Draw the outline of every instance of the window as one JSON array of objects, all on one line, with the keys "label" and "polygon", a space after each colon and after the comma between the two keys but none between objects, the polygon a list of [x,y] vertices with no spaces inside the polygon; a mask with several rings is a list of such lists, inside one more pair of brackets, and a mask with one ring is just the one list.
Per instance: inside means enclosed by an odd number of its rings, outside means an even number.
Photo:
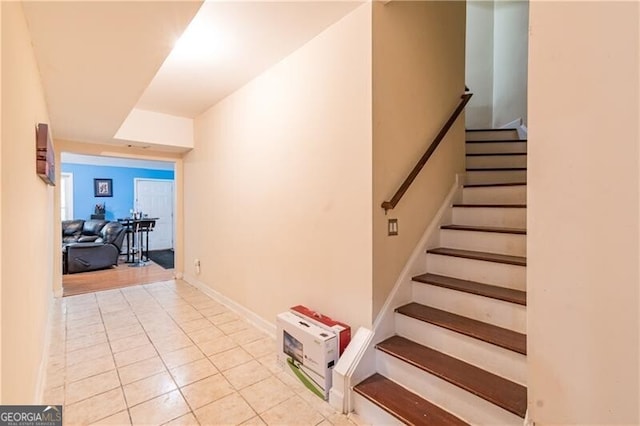
[{"label": "window", "polygon": [[73,173],[61,173],[61,219],[64,220],[70,220],[74,218],[73,205]]}]

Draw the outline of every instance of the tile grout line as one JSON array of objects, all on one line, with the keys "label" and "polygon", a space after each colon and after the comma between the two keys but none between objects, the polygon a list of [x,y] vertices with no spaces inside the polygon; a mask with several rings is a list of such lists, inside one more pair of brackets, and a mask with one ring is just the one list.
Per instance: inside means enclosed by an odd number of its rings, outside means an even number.
[{"label": "tile grout line", "polygon": [[[115,289],[121,293],[123,298],[129,306],[132,313],[136,320],[138,325],[143,329],[144,334],[147,338],[152,346],[156,354],[163,364],[169,374],[170,374],[169,370],[164,363],[161,356],[159,352],[148,335],[133,306],[128,299],[125,294],[122,294],[122,289]],[[119,368],[115,362],[115,354],[111,348],[114,359],[114,364],[116,364],[116,369],[121,386],[126,405],[126,409],[129,415],[129,420],[133,426],[133,421],[130,409],[138,406],[142,404],[158,397],[174,391],[172,390],[162,393],[144,401],[142,401],[134,405],[130,406],[127,400],[126,394],[124,391],[124,385],[120,377],[120,373]],[[141,378],[126,384],[129,385],[141,381],[153,376],[158,375],[163,373],[159,372],[150,376]],[[145,360],[140,360],[120,367],[126,367]],[[134,288],[139,286],[130,286],[126,288]],[[110,348],[112,347],[109,340],[109,342]],[[145,286],[144,285],[138,285],[141,287]],[[168,420],[173,421],[174,419]],[[177,388],[177,382],[176,385]]]},{"label": "tile grout line", "polygon": [[[132,406],[130,406],[127,400],[126,394],[124,391],[124,385],[120,377],[119,367],[115,361],[115,354],[111,345],[111,340],[107,336],[107,341],[98,343],[95,346],[105,343],[109,344],[110,353],[114,362],[116,373],[118,375],[118,379],[120,383],[120,388],[122,389],[123,395],[131,423],[133,423],[129,409],[149,401],[150,400],[174,391],[172,390],[153,397],[148,400],[142,401]],[[175,383],[175,378],[166,364],[162,358],[162,356],[155,345],[152,340],[149,336],[146,329],[140,320],[137,313],[127,297],[123,294],[120,294],[129,306],[132,314],[135,316],[137,323],[141,326],[143,330],[145,335],[153,347],[157,355],[160,359],[168,373],[172,376]],[[203,359],[207,359],[211,362],[208,356],[201,351],[197,343],[190,338],[187,333],[166,309],[165,307],[158,303],[160,308],[171,317],[172,321],[186,334],[189,339],[193,344],[203,355]],[[104,313],[99,301],[96,301],[101,320],[100,324],[102,325],[105,332],[108,335],[106,326],[103,315]],[[179,390],[181,395],[184,399],[190,409],[190,413],[193,414],[194,418],[198,421],[195,416],[195,412],[182,393],[180,386],[176,382],[176,388],[175,390]],[[117,387],[88,397],[78,401],[75,401],[74,404],[105,393],[117,388]],[[83,380],[103,374],[114,370],[107,370],[109,371],[102,372],[76,380],[75,382]],[[157,301],[159,300],[152,293],[147,291],[150,297]],[[138,382],[144,380],[148,377],[146,377],[135,381],[127,384],[127,385]],[[200,379],[192,383],[187,384],[189,385],[204,380],[209,377]],[[178,294],[176,292],[176,295],[184,300],[188,303],[188,301]],[[210,322],[207,317],[202,317],[206,319],[211,325],[216,326]],[[222,374],[222,372],[216,368],[218,373],[215,374]],[[105,417],[105,418],[118,413],[122,411],[117,412]],[[102,418],[95,420],[97,421],[102,420]],[[134,362],[128,365],[136,364]],[[157,373],[156,376],[163,373]],[[173,422],[174,419],[168,420]],[[195,306],[194,309],[199,310]],[[135,361],[140,362],[145,360]],[[77,350],[85,349],[81,348]],[[180,350],[180,348],[175,350]],[[155,376],[151,375],[150,377]],[[126,336],[122,338],[126,338]],[[182,416],[178,416],[177,418]]]},{"label": "tile grout line", "polygon": [[[320,415],[321,419],[316,425],[320,424],[325,421],[330,422],[327,418],[314,407],[307,401],[303,398],[296,391],[292,391],[293,395],[285,400],[278,403],[267,409],[262,413],[258,413],[245,398],[239,391],[260,382],[268,380],[269,378],[273,378],[287,387],[286,383],[282,382],[274,373],[269,370],[269,377],[240,389],[236,389],[235,393],[236,392],[243,400],[254,412],[259,419],[263,422],[268,425],[268,424],[261,415],[266,412],[278,406],[295,397],[299,397],[301,401],[311,409]],[[264,367],[256,357],[248,352],[251,358],[259,364]],[[213,300],[218,303],[218,302],[213,299],[209,296],[197,289],[196,289],[211,300]],[[254,342],[261,339],[259,338],[249,342],[245,342],[245,344]],[[230,334],[236,334],[245,330],[241,330]],[[242,348],[242,345],[234,341],[238,346]],[[231,336],[223,331],[223,332],[227,337]],[[251,327],[256,328],[250,324],[249,324]],[[198,308],[194,308],[199,312]],[[247,364],[245,363],[240,365]],[[222,371],[219,373],[222,374]],[[236,387],[232,385],[235,388]]]},{"label": "tile grout line", "polygon": [[[98,306],[99,311],[103,326],[105,330],[105,334],[107,335],[107,343],[113,360],[114,366],[118,380],[120,384],[120,389],[122,393],[125,404],[125,409],[129,418],[130,425],[134,425],[132,420],[126,395],[118,367],[115,359],[115,355],[113,351],[107,330],[106,324],[104,322],[104,318],[102,308],[100,305],[99,300],[97,300]],[[109,416],[116,414],[121,411],[119,411],[103,418],[111,417]],[[119,289],[118,291],[123,298],[124,296]],[[94,423],[103,419],[97,419]]]},{"label": "tile grout line", "polygon": [[[242,393],[239,391],[243,389],[237,389],[234,385],[229,382],[232,387],[233,387],[234,391],[247,405],[255,413],[254,417],[258,417],[263,423],[267,424],[267,423],[263,418],[261,414],[257,412],[251,404],[246,399],[242,394]],[[247,352],[251,357],[253,361],[255,361],[262,365],[251,353]],[[240,366],[248,363],[252,361],[247,361],[247,362],[237,365],[228,369],[229,370],[238,366]],[[213,299],[209,296],[202,292],[202,294],[209,298],[210,300],[214,300],[217,304],[218,302]],[[220,372],[227,381],[229,380],[224,375],[222,370],[219,370]],[[269,371],[271,377],[275,378],[277,380],[279,379]],[[229,337],[229,334],[221,330],[224,334],[225,336]],[[234,341],[238,346],[238,347],[242,348],[242,345]],[[195,309],[200,313],[199,309],[194,306],[190,304]],[[255,383],[254,383],[245,387],[245,388],[253,385],[260,382],[260,381]],[[280,404],[277,404],[272,407],[268,408],[270,409]],[[268,378],[266,378],[261,381],[264,381],[268,380]],[[229,321],[224,323],[232,322],[233,320]],[[220,353],[227,352],[225,351],[221,351],[223,352],[218,352]],[[204,317],[207,319],[208,321],[208,317]],[[209,405],[208,403],[204,406]],[[247,420],[247,421],[251,419],[252,418],[248,419]],[[232,333],[230,334],[234,334],[236,333]],[[233,347],[232,349],[229,350],[233,350]],[[214,400],[212,403],[215,402]],[[255,339],[258,340],[260,339]],[[269,410],[264,410],[267,411]]]},{"label": "tile grout line", "polygon": [[[201,424],[189,402],[182,392],[182,390],[173,374],[166,364],[160,353],[158,349],[155,345],[153,341],[148,335],[145,326],[141,323],[142,326],[145,331],[145,334],[155,349],[162,364],[165,368],[168,373],[173,380],[179,393],[189,409],[189,413],[187,414],[191,414],[198,424],[199,425]],[[147,288],[143,286],[143,288],[147,294],[155,300],[160,306],[164,312],[168,314],[172,321],[184,332],[180,326],[175,321],[173,317],[166,311],[165,307],[160,304],[158,300]],[[185,415],[187,415],[183,414],[171,419],[163,424],[165,424],[177,419]],[[185,334],[200,351],[200,349],[194,341],[185,332]],[[137,314],[134,310],[134,315],[139,319]],[[202,353],[205,357],[206,359],[206,354]],[[178,350],[182,348],[178,348]]]},{"label": "tile grout line", "polygon": [[[107,342],[111,354],[113,358],[113,354],[107,332],[99,302],[94,292],[93,296],[100,316],[100,323],[103,327],[104,331],[107,336],[107,341],[98,343],[87,347],[88,348],[102,344]],[[64,396],[65,403],[62,405],[65,407],[85,401],[96,396],[102,395],[119,387],[117,387],[86,397],[71,404],[66,404],[66,387],[67,383],[66,379],[67,375],[66,356],[66,350],[65,353],[65,398]],[[109,370],[79,379],[73,382],[69,382],[69,384],[74,383],[112,371],[113,370]],[[114,362],[114,369],[118,375],[118,379],[125,403],[126,405],[126,399],[115,363],[115,359],[113,359]],[[91,423],[94,423],[104,419],[121,412],[125,410],[121,410],[98,419]],[[65,328],[67,326],[65,318]],[[80,348],[79,351],[86,348]],[[66,310],[66,303],[65,308]]]},{"label": "tile grout line", "polygon": [[[295,397],[299,397],[301,401],[311,409],[320,415],[321,419],[316,425],[323,423],[324,421],[331,422],[327,418],[314,407],[307,401],[303,398],[296,392],[292,391],[293,395],[283,401],[282,401],[263,411],[263,413],[258,413],[242,394],[240,391],[261,382],[270,379],[268,378],[273,378],[287,387],[286,383],[282,382],[274,373],[269,370],[269,377],[247,386],[241,389],[237,389],[232,385],[234,387],[235,391],[242,399],[254,412],[259,419],[263,422],[268,425],[268,424],[262,416],[266,412],[278,406]],[[259,364],[264,367],[256,357],[252,353],[247,352],[251,356],[252,360],[257,362]],[[244,343],[252,343],[260,339],[259,337],[258,339]],[[241,344],[234,341],[237,345],[243,349]],[[212,300],[214,300],[209,296],[202,292],[205,296]],[[230,334],[236,334],[245,330],[241,330]],[[222,331],[226,336],[230,336],[230,335]],[[246,361],[248,362],[238,365],[243,365],[252,361]],[[220,370],[220,375],[224,373]],[[252,327],[256,328],[255,327],[250,324],[248,324]],[[198,308],[194,308],[199,312]],[[187,300],[184,297],[183,300]],[[192,307],[194,306],[190,304]],[[207,319],[209,318],[204,317]]]},{"label": "tile grout line", "polygon": [[[227,377],[223,373],[225,372],[214,365],[216,364],[211,361],[210,357],[227,351],[221,351],[211,355],[207,355],[201,350],[199,346],[189,335],[189,333],[184,330],[180,323],[178,323],[169,313],[169,315],[177,326],[182,330],[203,355],[205,359],[208,359],[216,369],[219,372],[210,376],[205,377],[185,385],[184,387],[189,386],[202,381],[206,380],[207,378],[215,376],[216,374],[220,374],[228,383]],[[225,332],[217,327],[217,324],[212,323],[209,317],[204,316],[200,311],[200,309],[196,307],[181,295],[176,292],[172,289],[169,289],[175,294],[183,300],[192,308],[196,310],[203,318],[194,319],[193,321],[204,319],[208,322],[214,327],[222,332],[224,336],[229,337],[230,335]],[[238,389],[229,382],[233,389],[233,393],[236,393],[250,408],[254,412],[256,416],[263,420],[257,412],[242,395],[239,391],[241,390]],[[184,396],[182,393],[182,387],[179,386],[178,388],[183,396],[188,405],[191,409],[194,417],[199,423],[199,419],[195,416],[195,410]],[[196,290],[204,295],[204,296],[218,304],[222,305],[225,309],[229,309],[223,305],[196,289]],[[252,361],[247,361],[247,362],[239,364],[236,366],[229,368],[228,370],[247,363]],[[204,406],[197,408],[200,409],[217,401],[217,400],[204,405]],[[259,363],[259,362],[253,355],[249,353],[252,359]],[[224,312],[213,316],[226,314],[228,312]],[[235,320],[231,320],[219,324],[224,324]],[[238,348],[242,346],[234,341]],[[153,294],[151,295],[157,300]],[[191,332],[198,331],[199,330],[194,330]],[[225,397],[223,397],[218,399],[219,400]],[[237,332],[245,331],[241,330]],[[228,349],[233,350],[234,348]]]},{"label": "tile grout line", "polygon": [[[133,426],[133,421],[131,417],[130,409],[177,390],[189,408],[189,413],[183,414],[169,420],[163,424],[168,423],[190,413],[200,425],[200,423],[196,417],[194,412],[181,390],[181,389],[171,371],[166,364],[160,352],[149,335],[147,329],[141,321],[136,310],[130,302],[128,298],[123,294],[124,298],[129,305],[132,313],[143,330],[145,335],[154,349],[160,361],[176,385],[176,389],[171,390],[154,396],[148,400],[142,401],[132,406],[129,406],[128,402],[126,402],[130,417],[130,420]],[[182,329],[159,301],[145,286],[150,284],[142,284],[138,286],[147,293],[149,297],[153,299],[164,312],[168,314],[172,321]],[[138,382],[163,373],[159,372],[150,376],[143,378],[127,384],[127,385]],[[196,347],[198,346],[189,338]],[[138,287],[136,286],[132,286],[127,288]],[[180,351],[181,348],[175,349]],[[128,364],[130,365],[136,364],[134,363]],[[140,362],[145,360],[135,361]],[[206,357],[203,352],[203,356]]]},{"label": "tile grout line", "polygon": [[[258,417],[263,423],[267,424],[261,416],[261,414],[256,411],[253,407],[240,392],[240,389],[238,389],[230,382],[228,380],[226,376],[224,376],[223,371],[218,369],[218,367],[215,368],[219,370],[219,372],[232,387],[234,389],[234,393],[236,393],[255,414],[256,415],[246,420],[247,421],[254,417]],[[218,302],[213,299],[209,296],[199,290],[205,297],[206,297],[210,299],[210,300],[214,300],[217,304]],[[262,365],[253,355],[249,353],[249,354],[253,360],[257,362],[261,365]],[[200,313],[199,309],[195,307],[187,301],[190,305]],[[229,335],[222,330],[221,330],[225,336],[229,337]],[[206,406],[214,403],[216,401],[212,401],[212,402],[200,408],[202,408]],[[239,347],[241,347],[241,345],[234,341],[235,344]],[[252,361],[248,361],[244,363],[238,365],[243,365],[248,363]],[[207,318],[209,317],[205,317],[210,323],[211,321]],[[217,329],[217,325],[212,323]],[[210,357],[205,354],[205,355],[208,359]],[[233,320],[229,321],[224,323],[227,323],[233,321]],[[222,353],[226,351],[222,351],[218,353]],[[235,366],[231,368],[235,368],[237,366]],[[269,372],[272,377],[273,375]],[[183,298],[183,300],[187,300],[185,299]],[[220,305],[224,306],[223,304]],[[198,421],[197,417],[196,420]],[[223,398],[218,399],[219,400]],[[234,348],[230,349],[231,350]],[[268,379],[263,379],[266,380]],[[195,418],[195,413],[194,416]]]},{"label": "tile grout line", "polygon": [[[225,375],[224,375],[222,370],[215,366],[211,360],[210,361],[210,356],[205,354],[206,353],[202,352],[206,359],[209,359],[209,360],[214,366],[218,372],[231,386],[234,390],[233,394],[234,393],[237,394],[247,405],[253,412],[256,415],[251,418],[256,417],[257,417],[266,424],[266,423],[262,417],[244,397],[240,392],[241,389],[237,389],[234,385],[230,383]],[[186,299],[185,298],[174,291],[175,294],[180,297],[199,313],[201,314],[199,309],[194,306]],[[214,403],[225,397],[223,397],[204,405],[203,407],[199,407],[199,410],[200,409]],[[213,376],[210,376],[206,377],[199,380],[188,384],[187,386],[191,385],[200,381],[202,381]],[[209,319],[210,318],[203,315],[204,320],[205,319],[215,327],[218,328],[217,325],[212,323]],[[193,341],[186,331],[185,333],[190,340],[194,343],[194,345],[200,349],[197,343]],[[204,295],[204,296],[217,303],[219,303],[202,292],[196,289],[198,291]],[[249,353],[249,354],[254,362],[255,361],[262,365],[253,355]],[[195,416],[195,409],[191,408],[193,412],[194,418],[196,418],[196,422],[197,420],[200,425],[199,419]],[[229,334],[228,334],[222,330],[220,330],[225,336],[229,337]],[[238,348],[242,346],[238,343],[234,341]],[[191,403],[190,405],[188,401],[185,397],[185,400],[189,406],[190,407],[191,407]],[[237,365],[243,365],[252,361],[247,361],[247,362]],[[269,371],[270,375],[271,376],[275,378],[275,376],[270,372]],[[184,331],[180,325],[176,322],[177,325]],[[231,320],[224,323],[232,322],[234,320]],[[222,315],[226,313],[227,312],[219,314],[217,315]],[[227,352],[225,351],[221,351],[220,353]],[[235,366],[231,368],[234,368],[238,366],[236,366]],[[233,347],[232,349],[228,349],[230,350],[234,349]],[[226,307],[225,305],[225,309],[227,309]],[[215,355],[217,354],[213,354],[211,355]],[[263,380],[267,380],[266,378]],[[223,304],[220,305],[224,306]],[[277,403],[276,406],[278,405]],[[249,420],[251,419],[246,419]]]},{"label": "tile grout line", "polygon": [[[177,281],[166,282],[143,284],[122,289],[106,290],[119,297],[99,297],[101,292],[92,294],[91,301],[96,305],[100,320],[99,324],[107,337],[106,341],[75,350],[81,350],[107,343],[116,372],[130,422],[133,423],[130,409],[146,402],[177,390],[189,408],[189,412],[168,420],[170,422],[190,413],[198,424],[200,420],[195,416],[195,410],[182,392],[182,388],[198,383],[219,374],[229,383],[235,394],[247,405],[253,414],[252,418],[257,418],[266,423],[263,414],[272,409],[294,398],[299,398],[307,407],[318,415],[321,419],[317,424],[325,422],[331,422],[322,409],[318,408],[304,397],[301,392],[291,389],[292,393],[288,398],[266,409],[262,413],[258,413],[240,391],[267,380],[273,379],[287,388],[291,387],[259,360],[273,354],[269,351],[258,357],[244,347],[264,339],[261,332],[258,337],[246,341],[236,340],[232,336],[245,332],[252,331],[255,327],[248,323],[248,328],[227,332],[217,327],[221,324],[225,324],[235,321],[243,321],[242,317],[214,324],[210,318],[232,312],[225,306],[196,288],[187,284],[179,285]],[[137,323],[120,327],[114,327],[115,330],[128,327],[139,326],[150,343],[163,366],[176,385],[176,389],[161,394],[140,402],[130,408],[120,374],[120,368],[128,366],[146,360],[140,360],[121,366],[116,363],[115,355],[104,315],[127,310]],[[216,373],[181,386],[179,386],[174,375],[169,368],[155,343],[150,336],[151,329],[141,321],[140,315],[144,313],[149,306],[151,313],[156,309],[167,315],[170,320],[169,324],[177,327],[205,359],[214,366]],[[235,346],[231,348],[207,355],[190,335],[208,327],[210,325],[220,331],[224,337],[230,338]],[[268,376],[240,389],[230,383],[224,372],[246,364],[254,361],[267,370]],[[249,360],[222,370],[212,361],[211,357],[236,349],[240,349],[249,355]],[[66,401],[67,377],[67,353],[66,348],[69,322],[68,317],[70,305],[64,303],[64,318],[65,344],[64,363],[65,367],[63,387],[63,405]],[[172,308],[170,301],[162,296],[166,292],[167,296],[175,297],[176,301],[198,314],[198,318],[182,320],[182,305]],[[224,308],[228,312],[222,312],[208,317],[200,311],[211,309],[209,301]],[[184,324],[204,320],[209,324],[201,328],[188,331],[184,328]],[[125,308],[108,312],[110,305],[116,307],[124,301]],[[130,383],[135,383],[163,373],[159,372],[137,380]],[[75,402],[74,404],[110,391],[118,388],[114,388]],[[79,381],[112,371],[108,370],[77,380]],[[144,296],[138,299],[131,292],[142,292]],[[125,410],[120,410],[96,421],[118,414]],[[227,396],[225,396],[204,405],[201,409]],[[183,347],[172,350],[166,353],[176,352],[187,347]],[[188,364],[174,365],[174,369]],[[147,306],[147,301],[154,303]],[[123,336],[122,339],[132,336]],[[197,307],[196,304],[203,306]],[[87,311],[94,308],[90,307]]]}]

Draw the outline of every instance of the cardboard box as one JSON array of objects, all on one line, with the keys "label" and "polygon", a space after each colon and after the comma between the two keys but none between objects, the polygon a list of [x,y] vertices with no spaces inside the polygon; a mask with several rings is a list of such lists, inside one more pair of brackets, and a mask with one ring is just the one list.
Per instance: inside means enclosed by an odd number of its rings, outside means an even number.
[{"label": "cardboard box", "polygon": [[314,311],[302,305],[298,305],[290,308],[290,311],[297,315],[301,316],[320,327],[333,332],[338,335],[339,345],[339,355],[343,355],[342,354],[349,343],[351,339],[351,329],[349,325],[336,321],[329,317]]},{"label": "cardboard box", "polygon": [[290,312],[285,312],[277,315],[277,338],[278,362],[287,372],[297,379],[318,396],[326,400],[328,397],[332,382],[332,374],[333,368],[338,358],[338,340],[336,335],[307,321],[303,318]]}]

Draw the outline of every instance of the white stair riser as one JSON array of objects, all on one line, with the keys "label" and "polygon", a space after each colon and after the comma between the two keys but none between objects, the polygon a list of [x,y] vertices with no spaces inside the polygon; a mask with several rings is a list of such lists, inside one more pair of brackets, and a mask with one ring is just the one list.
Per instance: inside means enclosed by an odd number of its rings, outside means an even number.
[{"label": "white stair riser", "polygon": [[475,338],[397,313],[395,317],[396,325],[396,334],[423,345],[439,351],[495,374],[525,386],[527,382],[527,369],[526,356]]},{"label": "white stair riser", "polygon": [[434,274],[447,276],[515,289],[519,290],[526,291],[526,268],[522,266],[455,257],[440,255],[429,253],[427,256],[427,271]]},{"label": "white stair riser", "polygon": [[515,186],[481,187],[465,187],[463,190],[463,202],[469,204],[526,204],[526,185],[517,185]]},{"label": "white stair riser", "polygon": [[521,305],[504,301],[459,291],[418,282],[413,282],[413,301],[428,306],[515,331],[521,333],[526,333],[526,307]]},{"label": "white stair riser", "polygon": [[527,167],[527,155],[484,155],[482,156],[466,156],[466,168],[522,168]]},{"label": "white stair riser", "polygon": [[401,426],[405,424],[378,406],[356,392],[352,392],[353,398],[353,404],[354,412],[357,413],[357,425],[371,425],[373,426],[378,425]]},{"label": "white stair riser", "polygon": [[440,245],[444,247],[480,251],[517,256],[526,256],[526,235],[520,234],[512,234],[492,232],[466,231],[462,230],[440,229]]},{"label": "white stair riser", "polygon": [[377,364],[379,372],[447,411],[474,425],[522,425],[524,420],[485,400],[450,383],[385,353],[377,351]]},{"label": "white stair riser", "polygon": [[523,142],[514,142],[502,143],[498,142],[466,143],[466,153],[469,154],[501,153],[527,153],[527,144],[524,140]]},{"label": "white stair riser", "polygon": [[483,131],[470,131],[466,132],[466,140],[514,140],[519,139],[518,133],[516,129],[502,130],[487,129]]},{"label": "white stair riser", "polygon": [[482,184],[505,183],[526,183],[527,179],[527,170],[506,170],[504,171],[466,171],[465,183],[470,184]]},{"label": "white stair riser", "polygon": [[452,212],[452,220],[454,224],[464,225],[485,226],[503,227],[522,228],[526,228],[526,208],[500,208],[494,207],[490,208],[478,207],[453,207]]}]

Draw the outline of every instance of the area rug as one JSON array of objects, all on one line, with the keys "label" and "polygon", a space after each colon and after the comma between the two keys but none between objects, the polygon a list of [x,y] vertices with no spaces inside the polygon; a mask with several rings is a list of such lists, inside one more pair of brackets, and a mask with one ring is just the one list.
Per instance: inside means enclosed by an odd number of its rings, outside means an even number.
[{"label": "area rug", "polygon": [[165,269],[174,269],[174,252],[170,249],[166,250],[153,250],[149,252],[149,258],[155,263],[161,266]]}]

